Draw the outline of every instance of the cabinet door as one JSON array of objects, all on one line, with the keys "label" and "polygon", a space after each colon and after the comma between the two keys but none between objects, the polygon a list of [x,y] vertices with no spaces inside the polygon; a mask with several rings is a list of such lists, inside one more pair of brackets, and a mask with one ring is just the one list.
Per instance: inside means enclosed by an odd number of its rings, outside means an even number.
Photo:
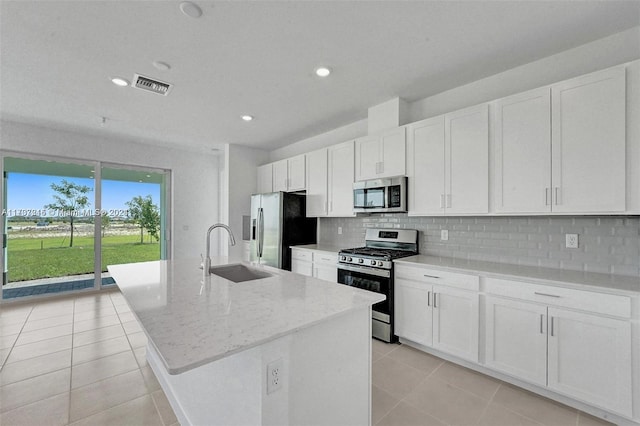
[{"label": "cabinet door", "polygon": [[302,275],[309,276],[309,277],[313,276],[313,266],[311,262],[304,261],[295,259],[291,259],[291,272],[297,273]]},{"label": "cabinet door", "polygon": [[314,264],[313,276],[320,279],[332,282],[337,283],[337,274],[338,274],[336,266]]},{"label": "cabinet door", "polygon": [[354,141],[350,141],[344,143],[332,146],[328,148],[328,185],[329,189],[328,194],[328,216],[340,217],[355,216],[353,209],[353,193],[354,171]]},{"label": "cabinet door", "polygon": [[286,192],[288,188],[287,184],[288,176],[288,165],[287,160],[283,160],[273,163],[273,192],[282,191]]},{"label": "cabinet door", "polygon": [[631,416],[632,406],[632,397],[631,325],[629,321],[612,319],[590,314],[580,313],[553,308],[549,308],[548,363],[548,387],[576,398],[611,410],[627,416]]},{"label": "cabinet door", "polygon": [[356,181],[358,181],[377,178],[381,169],[380,140],[379,136],[368,136],[360,138],[355,141],[355,175]]},{"label": "cabinet door", "polygon": [[268,193],[273,192],[273,164],[266,164],[258,167],[257,172],[257,193]]},{"label": "cabinet door", "polygon": [[395,281],[394,301],[395,331],[396,335],[426,346],[431,346],[433,341],[432,326],[431,285],[409,280],[399,279]]},{"label": "cabinet door", "polygon": [[419,122],[408,126],[407,149],[407,161],[409,193],[409,215],[444,214],[444,201],[445,151],[444,116],[441,116]]},{"label": "cabinet door", "polygon": [[453,289],[447,286],[433,285],[433,348],[473,361],[478,363],[479,313],[479,293]]},{"label": "cabinet door", "polygon": [[445,165],[446,210],[447,214],[488,213],[488,104],[478,106],[445,115]]},{"label": "cabinet door", "polygon": [[546,87],[503,99],[497,102],[495,110],[494,157],[495,182],[494,187],[495,212],[507,213],[551,212],[551,101],[550,88]]},{"label": "cabinet door", "polygon": [[552,86],[552,138],[553,172],[552,179],[554,196],[553,210],[559,212],[620,212],[625,210],[626,185],[625,174],[625,71],[622,67],[574,79]]},{"label": "cabinet door", "polygon": [[306,154],[306,217],[322,217],[327,215],[328,203],[327,197],[328,187],[328,152],[326,148]]},{"label": "cabinet door", "polygon": [[507,374],[546,387],[547,331],[547,310],[546,306],[487,296],[485,300],[485,313],[486,365],[491,368]]},{"label": "cabinet door", "polygon": [[298,156],[287,159],[288,172],[287,191],[300,191],[306,189],[305,174],[305,155],[303,154]]},{"label": "cabinet door", "polygon": [[401,127],[389,132],[383,133],[380,137],[381,163],[379,169],[378,177],[386,177],[404,175],[406,174],[406,134],[405,127]]}]

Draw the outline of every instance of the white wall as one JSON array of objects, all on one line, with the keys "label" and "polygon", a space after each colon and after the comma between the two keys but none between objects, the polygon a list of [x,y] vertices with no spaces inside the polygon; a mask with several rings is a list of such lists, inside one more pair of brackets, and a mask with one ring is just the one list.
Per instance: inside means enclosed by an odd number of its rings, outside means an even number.
[{"label": "white wall", "polygon": [[[178,149],[153,146],[138,141],[110,136],[99,136],[77,132],[56,130],[27,124],[5,121],[0,121],[0,149],[4,152],[9,151],[28,154],[47,155],[77,159],[108,162],[127,165],[167,169],[171,170],[172,204],[172,241],[171,250],[173,258],[197,257],[204,251],[205,234],[209,225],[219,220],[219,193],[218,156],[214,153],[194,152]],[[214,243],[213,250],[217,253]]]},{"label": "white wall", "polygon": [[[435,95],[412,102],[409,106],[410,122],[413,122],[531,89],[634,60],[640,59],[640,26],[586,44],[506,71]],[[365,119],[295,143],[271,152],[270,160],[275,161],[367,135],[367,120]]]},{"label": "white wall", "polygon": [[221,191],[221,221],[231,227],[237,244],[227,249],[227,238],[220,240],[224,244],[221,248],[221,253],[228,251],[228,255],[242,257],[243,252],[242,229],[242,215],[250,215],[250,207],[251,195],[256,193],[257,183],[257,166],[269,162],[269,155],[267,151],[236,145],[226,144],[225,149],[223,167]]}]

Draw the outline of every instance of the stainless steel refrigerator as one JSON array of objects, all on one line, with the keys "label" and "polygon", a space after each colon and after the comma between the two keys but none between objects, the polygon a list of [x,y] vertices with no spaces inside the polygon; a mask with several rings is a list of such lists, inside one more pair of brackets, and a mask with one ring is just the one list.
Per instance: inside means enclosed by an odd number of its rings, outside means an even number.
[{"label": "stainless steel refrigerator", "polygon": [[276,192],[272,193],[253,195],[251,201],[251,218],[250,261],[291,271],[291,246],[316,243],[317,218],[306,218],[306,196],[301,194]]}]

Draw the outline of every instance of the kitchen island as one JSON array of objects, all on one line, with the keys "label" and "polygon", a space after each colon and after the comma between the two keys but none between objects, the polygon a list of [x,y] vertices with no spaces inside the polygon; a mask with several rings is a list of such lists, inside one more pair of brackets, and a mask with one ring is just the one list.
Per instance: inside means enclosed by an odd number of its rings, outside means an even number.
[{"label": "kitchen island", "polygon": [[381,295],[277,269],[221,257],[212,259],[212,269],[226,265],[240,264],[268,277],[236,283],[217,275],[203,276],[198,260],[160,261],[109,266],[109,270],[148,337],[147,358],[182,425],[311,424],[370,424],[371,340],[371,305],[385,299]]}]

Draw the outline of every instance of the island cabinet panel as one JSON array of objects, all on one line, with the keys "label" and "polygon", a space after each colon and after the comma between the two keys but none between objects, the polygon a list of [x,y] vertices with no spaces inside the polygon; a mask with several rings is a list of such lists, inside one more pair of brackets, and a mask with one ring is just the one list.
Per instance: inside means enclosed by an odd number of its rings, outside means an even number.
[{"label": "island cabinet panel", "polygon": [[625,123],[626,101],[625,68],[619,67],[566,81],[552,86],[552,156],[553,212],[624,212],[626,207],[626,175],[625,158],[626,140]]},{"label": "island cabinet panel", "polygon": [[628,416],[632,415],[632,396],[631,325],[628,321],[609,318],[550,307],[548,311],[549,319],[548,350],[548,384],[549,388],[587,402]]},{"label": "island cabinet panel", "polygon": [[515,377],[521,378],[541,386],[546,386],[547,316],[547,306],[490,296],[485,297],[485,318],[486,358],[485,362],[488,367]]},{"label": "island cabinet panel", "polygon": [[[478,362],[479,316],[479,296],[477,290],[479,283],[478,278],[471,275],[437,271],[427,269],[406,267],[397,265],[395,275],[394,311],[395,315],[395,331],[398,336],[468,360]],[[476,288],[472,291],[459,288]]]},{"label": "island cabinet panel", "polygon": [[273,192],[273,163],[257,167],[257,193],[268,193]]},{"label": "island cabinet panel", "polygon": [[327,216],[328,210],[328,150],[325,148],[320,150],[314,151],[306,154],[306,181],[307,185],[306,194],[306,217],[322,217]]},{"label": "island cabinet panel", "polygon": [[496,213],[524,213],[551,212],[551,90],[546,87],[496,101],[494,119],[494,162],[495,178],[493,191]]}]

